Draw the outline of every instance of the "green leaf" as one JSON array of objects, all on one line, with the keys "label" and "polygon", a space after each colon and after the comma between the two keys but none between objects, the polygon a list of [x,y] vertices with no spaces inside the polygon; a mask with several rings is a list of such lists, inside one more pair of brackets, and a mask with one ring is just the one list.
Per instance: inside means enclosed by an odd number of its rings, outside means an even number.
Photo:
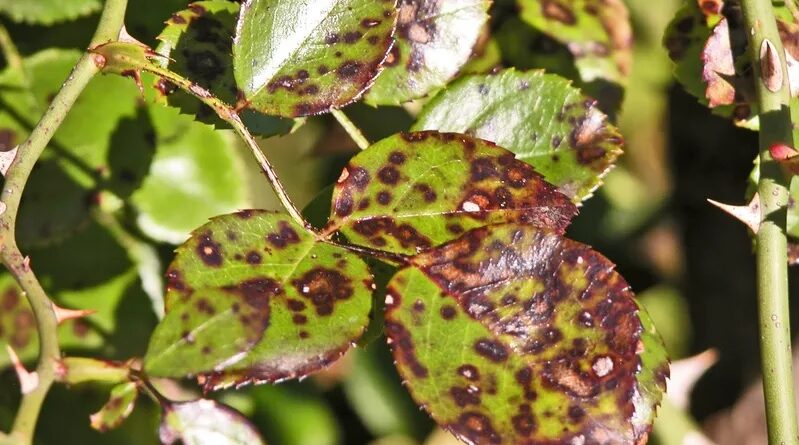
[{"label": "green leaf", "polygon": [[235,79],[251,107],[264,113],[287,117],[314,115],[345,106],[359,98],[377,75],[391,45],[396,19],[395,0],[329,0],[323,1],[249,0],[242,6],[233,47]]},{"label": "green leaf", "polygon": [[621,0],[517,0],[521,10],[520,17],[526,22],[566,46],[575,58],[575,63],[582,79],[587,82],[602,79],[623,85],[629,75],[632,59],[632,33],[627,8]]},{"label": "green leaf", "polygon": [[599,443],[630,444],[645,443],[668,376],[668,364],[662,344],[644,310],[635,302],[630,288],[609,260],[582,244],[530,226],[505,225],[473,230],[455,241],[415,257],[412,265],[400,271],[391,281],[387,299],[386,326],[398,368],[415,400],[440,424],[467,443],[513,444],[524,443]]},{"label": "green leaf", "polygon": [[16,22],[23,22],[31,24],[50,25],[55,23],[74,19],[97,12],[101,7],[101,0],[39,0],[31,1],[9,0],[0,0],[0,11]]},{"label": "green leaf", "polygon": [[189,117],[176,114],[175,109],[153,106],[150,111],[155,127],[155,135],[157,150],[148,175],[141,186],[131,197],[131,202],[138,212],[137,220],[139,228],[150,237],[156,240],[177,244],[186,240],[191,230],[207,221],[210,217],[248,207],[247,185],[240,153],[236,150],[232,139],[206,125],[191,121]]},{"label": "green leaf", "polygon": [[[89,84],[64,120],[31,176],[28,193],[23,197],[18,236],[20,244],[24,247],[48,243],[62,239],[87,224],[89,205],[92,201],[93,190],[101,186],[112,189],[123,197],[140,182],[152,155],[152,147],[148,142],[146,136],[150,127],[141,107],[137,105],[138,92],[132,83],[117,76],[97,76]],[[0,145],[10,147],[23,142],[50,103],[81,54],[76,51],[50,49],[35,54],[23,60],[25,73],[7,68],[0,76]],[[108,101],[108,91],[114,91],[114,101]]]},{"label": "green leaf", "polygon": [[622,139],[617,129],[606,122],[608,117],[596,108],[595,101],[584,96],[565,79],[539,71],[519,72],[512,69],[502,71],[495,75],[481,75],[467,76],[454,83],[427,104],[412,129],[417,130],[433,130],[465,133],[493,142],[514,152],[518,158],[530,164],[550,182],[577,203],[590,197],[621,152]]},{"label": "green leaf", "polygon": [[371,302],[372,280],[364,261],[342,249],[316,239],[286,216],[264,211],[249,210],[216,218],[196,231],[191,239],[177,250],[177,255],[167,272],[166,316],[154,333],[145,360],[145,369],[152,376],[179,377],[187,375],[206,375],[206,388],[214,389],[253,382],[271,382],[308,375],[325,367],[342,355],[362,334],[367,324]]},{"label": "green leaf", "polygon": [[385,68],[365,97],[366,102],[373,105],[397,105],[426,95],[444,86],[455,77],[469,59],[487,20],[491,0],[465,0],[449,1],[427,0],[400,0],[398,17],[396,42],[384,64]]},{"label": "green leaf", "polygon": [[119,427],[133,411],[138,394],[138,388],[136,383],[132,382],[126,382],[113,387],[109,400],[100,410],[90,416],[91,427],[101,432],[105,432]]},{"label": "green leaf", "polygon": [[168,445],[180,443],[186,445],[205,445],[211,443],[215,445],[261,445],[265,443],[255,427],[241,414],[231,408],[211,400],[201,399],[196,401],[167,404],[164,408],[164,416],[159,431],[159,436],[162,443]]},{"label": "green leaf", "polygon": [[520,222],[563,230],[577,211],[569,200],[541,178],[529,165],[515,159],[511,153],[493,144],[465,135],[428,131],[413,133],[403,133],[384,139],[355,156],[344,170],[334,189],[332,211],[326,231],[340,230],[352,243],[400,253],[415,253],[457,237],[466,230],[500,222]]},{"label": "green leaf", "polygon": [[[33,313],[22,291],[10,274],[4,273],[0,276],[0,352],[0,370],[11,364],[5,350],[5,345],[11,346],[23,362],[34,360],[38,353],[38,335]],[[58,327],[59,343],[63,350],[73,351],[77,348],[84,349],[96,349],[103,340],[97,331],[83,320],[69,320]]]},{"label": "green leaf", "polygon": [[[239,100],[236,82],[233,71],[232,47],[236,21],[240,7],[238,3],[222,0],[210,0],[192,3],[189,8],[175,13],[166,23],[166,27],[158,37],[161,42],[157,49],[158,53],[164,56],[164,63],[169,69],[182,75],[209,91],[215,96],[230,105],[235,105]],[[179,108],[182,113],[195,116],[197,120],[214,125],[220,128],[230,128],[228,124],[221,120],[212,109],[181,90],[172,91],[173,87],[161,80],[159,87],[162,93],[167,95],[168,103]],[[261,136],[269,136],[288,133],[294,125],[294,121],[264,115],[249,109],[242,117],[252,132]]]}]

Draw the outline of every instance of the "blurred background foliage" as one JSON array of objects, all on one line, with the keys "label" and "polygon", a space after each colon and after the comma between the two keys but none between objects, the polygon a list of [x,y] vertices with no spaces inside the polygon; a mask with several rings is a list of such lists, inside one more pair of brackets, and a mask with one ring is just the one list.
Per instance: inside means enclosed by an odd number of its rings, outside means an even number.
[{"label": "blurred background foliage", "polygon": [[[756,135],[714,115],[673,82],[672,65],[660,40],[681,0],[627,0],[635,36],[632,74],[617,121],[627,141],[624,157],[595,196],[586,202],[568,233],[571,237],[591,245],[614,261],[652,315],[674,361],[714,348],[719,359],[691,389],[681,389],[662,409],[651,442],[678,445],[689,431],[703,429],[715,443],[765,443],[762,421],[750,416],[736,427],[747,430],[755,441],[744,442],[746,431],[731,439],[727,427],[746,403],[759,413],[758,364],[754,269],[751,242],[744,226],[707,204],[706,198],[732,203],[742,202],[757,145]],[[280,206],[246,151],[232,136],[142,99],[133,81],[112,76],[95,79],[33,173],[21,214],[19,239],[51,297],[64,307],[97,309],[96,315],[60,328],[65,351],[113,359],[141,356],[161,310],[163,268],[171,259],[173,247],[210,216],[250,207],[276,208]],[[376,338],[321,374],[301,382],[247,388],[214,395],[251,418],[271,445],[381,444],[388,445],[456,443],[448,436],[440,433],[403,390],[384,341]],[[12,148],[25,137],[90,37],[99,18],[92,1],[78,1],[86,11],[52,19],[52,25],[32,25],[9,20],[15,8],[0,0],[0,9],[10,15],[0,17],[21,53],[32,86],[6,68],[0,75],[0,128],[0,150]],[[292,134],[260,141],[298,206],[306,205],[331,182],[358,148],[331,118],[310,119]],[[120,429],[102,434],[90,429],[88,416],[103,404],[109,388],[88,385],[70,388],[56,386],[45,404],[36,436],[39,444],[149,444],[157,442],[158,409],[144,400]],[[512,0],[494,0],[490,39],[467,71],[483,71],[497,65],[547,69],[575,78],[576,70],[563,47],[546,39],[516,18]],[[28,362],[36,359],[34,323],[7,275],[0,277],[0,341],[12,344]],[[169,15],[187,6],[184,0],[133,0],[127,14],[127,31],[151,47]],[[419,103],[376,110],[360,103],[346,110],[373,142],[410,126]],[[4,353],[0,353],[0,430],[9,430],[19,399],[19,386]],[[189,399],[198,395],[194,385],[164,387],[172,397]],[[107,217],[109,209],[125,215],[121,220]]]}]

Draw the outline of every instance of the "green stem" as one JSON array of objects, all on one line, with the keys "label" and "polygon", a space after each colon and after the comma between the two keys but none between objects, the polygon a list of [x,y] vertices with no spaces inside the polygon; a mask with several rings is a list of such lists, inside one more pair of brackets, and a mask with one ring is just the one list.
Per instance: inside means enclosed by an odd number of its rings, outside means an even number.
[{"label": "green stem", "polygon": [[[18,249],[15,239],[16,220],[22,193],[35,163],[63,121],[80,94],[99,70],[91,54],[87,52],[79,60],[27,140],[20,145],[18,153],[7,173],[0,201],[4,205],[0,219],[0,254],[3,263],[14,276],[26,295],[35,315],[40,342],[39,362],[36,371],[39,377],[39,385],[32,391],[23,396],[9,437],[20,444],[31,444],[35,426],[43,402],[55,378],[55,367],[61,357],[57,334],[57,323],[52,304],[29,265],[29,261]],[[97,29],[91,42],[93,46],[116,39],[122,26],[127,0],[107,0]]]},{"label": "green stem", "polygon": [[[770,156],[769,147],[776,142],[794,146],[789,102],[790,97],[784,51],[778,32],[771,0],[742,0],[746,33],[749,38],[749,50],[754,69],[760,116],[760,177],[758,185],[763,220],[756,236],[756,254],[761,355],[769,444],[774,445],[799,444],[792,372],[787,264],[786,209],[789,195],[787,184],[778,165]],[[781,71],[782,76],[778,78],[768,73]],[[772,50],[768,50],[766,41],[770,42]],[[773,79],[782,80],[781,85]],[[761,57],[770,53],[771,57]]]},{"label": "green stem", "polygon": [[213,109],[220,118],[230,124],[238,135],[246,144],[257,161],[284,208],[296,223],[306,228],[310,232],[315,234],[312,225],[306,221],[289,196],[282,184],[275,169],[260,148],[257,142],[233,108],[203,88],[174,72],[151,63],[143,63],[137,68],[154,74],[170,82],[198,99]]},{"label": "green stem", "polygon": [[370,146],[370,142],[366,138],[360,130],[346,115],[343,111],[336,109],[332,110],[332,114],[351,138],[358,146],[362,150],[364,150]]},{"label": "green stem", "polygon": [[5,26],[0,22],[0,48],[6,61],[7,65],[11,70],[23,72],[24,70],[21,56],[16,46],[10,36]]}]

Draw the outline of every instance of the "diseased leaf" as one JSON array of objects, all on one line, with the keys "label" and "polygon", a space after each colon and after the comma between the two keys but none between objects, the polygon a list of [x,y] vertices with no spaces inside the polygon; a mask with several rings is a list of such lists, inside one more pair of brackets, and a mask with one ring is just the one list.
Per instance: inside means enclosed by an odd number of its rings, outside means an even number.
[{"label": "diseased leaf", "polygon": [[353,158],[343,172],[334,190],[331,213],[326,231],[339,230],[353,243],[399,253],[416,253],[457,237],[466,230],[499,222],[518,222],[537,225],[563,231],[577,211],[574,205],[525,163],[515,159],[512,153],[493,144],[465,135],[426,131],[413,133],[402,133],[382,140]]},{"label": "diseased leaf", "polygon": [[[164,56],[163,60],[169,69],[180,74],[206,89],[218,98],[231,105],[235,105],[240,98],[233,71],[232,48],[236,22],[239,10],[239,4],[225,0],[209,0],[192,3],[187,9],[174,13],[166,23],[166,27],[157,38],[162,42],[157,49],[158,53]],[[166,81],[160,81],[158,85],[160,91],[167,96],[168,103],[178,107],[183,113],[195,116],[200,121],[214,125],[220,128],[229,128],[228,124],[221,120],[212,109],[181,90],[176,89]],[[242,118],[253,133],[264,136],[289,133],[295,121],[265,115],[249,109]]]},{"label": "diseased leaf", "polygon": [[238,209],[249,207],[246,179],[243,174],[241,155],[236,149],[231,139],[207,126],[177,114],[174,109],[152,106],[150,112],[156,126],[154,135],[157,151],[149,169],[149,174],[139,188],[132,194],[131,201],[138,213],[137,220],[139,228],[150,237],[156,240],[176,244],[183,242],[189,235],[190,231],[205,222],[212,216],[232,212]]},{"label": "diseased leaf", "polygon": [[496,39],[491,35],[490,30],[486,27],[473,50],[469,61],[465,64],[461,70],[463,74],[480,74],[487,73],[499,68],[502,63],[502,51]]},{"label": "diseased leaf", "polygon": [[90,416],[90,423],[92,428],[99,431],[104,432],[115,429],[121,425],[133,411],[138,394],[138,388],[136,383],[132,382],[127,382],[115,386],[111,391],[110,397],[107,403],[97,412]]},{"label": "diseased leaf", "polygon": [[[685,3],[667,28],[663,43],[675,65],[675,76],[688,93],[698,98],[699,102],[711,108],[714,114],[732,118],[737,125],[755,130],[759,127],[756,94],[747,47],[748,31],[744,28],[741,8],[723,7],[722,2],[692,2]],[[799,26],[783,2],[773,2],[779,34],[784,42],[791,89],[795,96],[799,90],[796,79],[799,74],[799,48],[795,43],[799,37]],[[796,100],[791,100],[792,114],[799,114],[799,105]]]},{"label": "diseased leaf", "polygon": [[31,1],[9,0],[0,0],[0,11],[16,22],[23,22],[31,24],[50,25],[55,23],[74,19],[97,12],[101,6],[101,0],[39,0]]},{"label": "diseased leaf", "polygon": [[635,302],[631,290],[609,260],[582,244],[531,226],[506,225],[475,229],[452,242],[418,255],[390,281],[385,324],[398,368],[415,400],[442,426],[466,442],[478,444],[560,443],[567,444],[644,444],[668,377],[668,364],[662,344],[644,310]]},{"label": "diseased leaf", "polygon": [[607,122],[607,116],[597,109],[595,101],[584,96],[565,79],[539,71],[519,72],[509,68],[494,75],[481,75],[467,76],[455,82],[426,105],[412,130],[433,130],[464,133],[493,142],[514,152],[519,159],[528,163],[576,203],[588,198],[601,183],[602,177],[610,170],[621,151],[622,139],[617,129]]},{"label": "diseased leaf", "polygon": [[248,0],[242,6],[233,47],[235,77],[248,106],[268,114],[290,117],[320,114],[346,105],[359,98],[377,75],[391,45],[396,21],[396,0]]},{"label": "diseased leaf", "polygon": [[243,415],[229,407],[211,400],[202,399],[190,402],[172,403],[164,406],[164,415],[159,431],[160,440],[165,445],[170,445],[180,443],[186,445],[261,445],[265,444],[258,431]]},{"label": "diseased leaf", "polygon": [[632,58],[632,33],[627,10],[622,0],[518,0],[521,19],[566,46],[575,58],[575,63],[582,79],[587,82],[599,79],[604,79],[615,83],[624,84],[629,75]]},{"label": "diseased leaf", "polygon": [[487,20],[491,0],[399,0],[396,41],[384,63],[385,68],[365,97],[366,102],[373,105],[397,105],[426,95],[442,87],[456,75],[469,59]]},{"label": "diseased leaf", "polygon": [[167,273],[166,316],[154,333],[144,363],[146,371],[152,376],[179,377],[187,375],[203,375],[207,388],[214,389],[253,382],[273,382],[307,375],[325,367],[337,359],[363,332],[367,324],[371,303],[372,280],[364,261],[342,249],[317,240],[286,216],[264,211],[249,210],[216,218],[195,231],[193,237],[177,250],[177,254]]},{"label": "diseased leaf", "polygon": [[[0,352],[0,369],[4,368],[10,364],[8,356],[5,352],[5,345],[11,346],[23,362],[34,360],[38,353],[38,336],[36,328],[35,318],[24,294],[10,274],[4,273],[0,277]],[[84,320],[71,320],[60,325],[58,330],[60,346],[66,350],[73,350],[78,347],[84,349],[96,348],[101,344],[102,339],[96,329],[91,328]]]}]

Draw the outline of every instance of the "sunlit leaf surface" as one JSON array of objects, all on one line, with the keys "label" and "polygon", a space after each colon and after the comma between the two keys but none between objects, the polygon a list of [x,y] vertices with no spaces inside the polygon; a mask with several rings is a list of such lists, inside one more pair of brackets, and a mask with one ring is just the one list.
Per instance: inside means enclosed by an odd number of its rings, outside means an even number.
[{"label": "sunlit leaf surface", "polygon": [[134,408],[138,394],[138,388],[136,383],[132,382],[128,382],[117,385],[113,388],[108,402],[97,412],[91,415],[90,420],[93,429],[103,432],[117,428],[130,415]]},{"label": "sunlit leaf surface", "polygon": [[454,83],[426,105],[413,128],[415,130],[433,130],[466,133],[482,139],[492,141],[516,154],[517,158],[530,164],[550,182],[577,203],[591,196],[621,152],[622,140],[618,130],[607,122],[607,116],[598,109],[595,101],[584,96],[565,79],[538,71],[518,72],[510,68],[494,75],[481,75],[467,76]]},{"label": "sunlit leaf surface", "polygon": [[165,445],[181,444],[186,445],[264,445],[265,443],[256,428],[241,414],[231,408],[211,400],[202,399],[190,402],[172,403],[164,407],[163,419],[159,431],[160,441]]},{"label": "sunlit leaf surface", "polygon": [[250,0],[243,3],[233,47],[235,79],[249,106],[264,113],[288,117],[319,114],[345,105],[359,98],[377,75],[391,45],[396,22],[396,0]]},{"label": "sunlit leaf surface", "polygon": [[456,75],[469,58],[478,40],[482,29],[488,18],[487,13],[491,0],[399,0],[396,42],[384,64],[385,68],[366,96],[366,102],[371,104],[394,105],[424,96],[443,86]]},{"label": "sunlit leaf surface", "polygon": [[367,268],[361,259],[340,248],[318,241],[286,216],[269,212],[249,210],[217,218],[195,231],[191,239],[180,247],[167,273],[166,316],[153,335],[145,360],[145,368],[150,375],[172,377],[203,374],[208,389],[254,382],[271,382],[307,375],[332,363],[362,334],[367,324],[371,303],[372,280]]},{"label": "sunlit leaf surface", "polygon": [[644,444],[668,377],[668,364],[661,341],[624,279],[615,271],[611,262],[588,247],[545,230],[512,224],[472,230],[453,242],[419,255],[390,281],[387,299],[386,328],[398,368],[415,400],[441,425],[469,444]]},{"label": "sunlit leaf surface", "polygon": [[[163,60],[170,70],[175,71],[211,92],[215,96],[230,105],[235,105],[240,99],[233,71],[232,48],[236,22],[240,4],[224,0],[210,0],[192,3],[187,9],[174,13],[166,23],[166,27],[157,38],[162,42],[157,49],[158,53],[164,56]],[[166,95],[168,103],[179,107],[183,113],[193,115],[200,121],[212,124],[220,128],[230,127],[221,120],[211,108],[165,81],[160,81],[158,86],[162,94]],[[292,120],[267,116],[249,109],[242,117],[252,132],[262,136],[269,136],[288,133],[294,124]]]},{"label": "sunlit leaf surface", "polygon": [[457,237],[466,230],[499,222],[522,222],[563,231],[576,213],[576,208],[566,197],[545,181],[529,165],[514,158],[512,153],[491,143],[460,134],[427,131],[399,134],[380,141],[353,158],[343,172],[335,188],[328,230],[340,230],[353,243],[401,253],[415,253]]}]

